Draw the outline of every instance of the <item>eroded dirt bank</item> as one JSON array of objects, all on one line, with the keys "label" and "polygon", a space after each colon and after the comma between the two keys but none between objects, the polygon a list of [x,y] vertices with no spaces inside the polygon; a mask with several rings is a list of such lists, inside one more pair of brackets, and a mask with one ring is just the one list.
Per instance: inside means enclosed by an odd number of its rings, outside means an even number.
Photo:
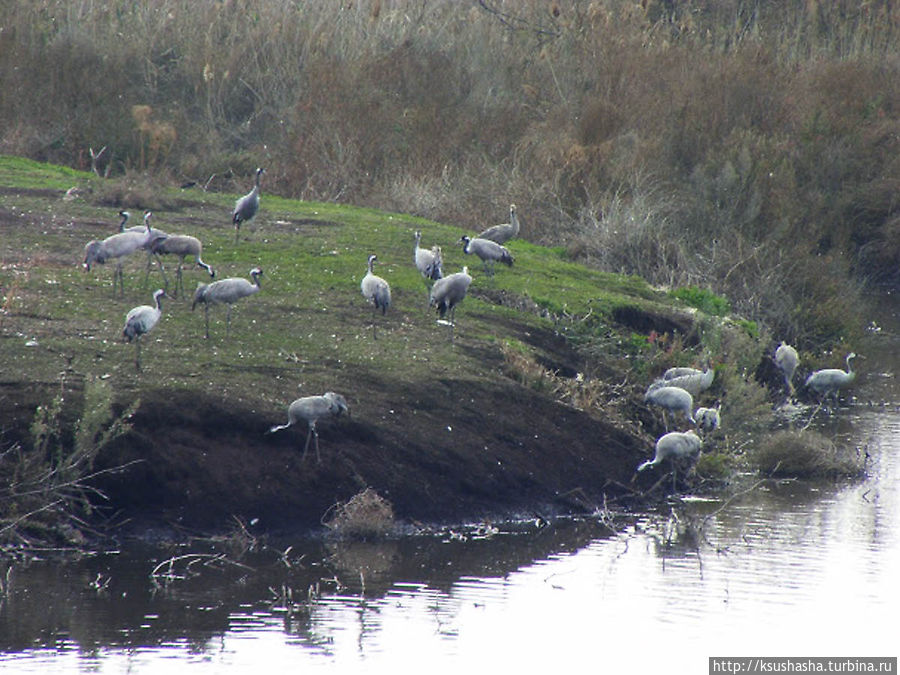
[{"label": "eroded dirt bank", "polygon": [[[321,463],[312,448],[303,460],[304,428],[266,434],[269,425],[284,421],[200,392],[155,390],[144,393],[131,432],[100,452],[94,467],[99,471],[128,465],[122,470],[104,474],[91,481],[108,499],[97,503],[118,530],[137,535],[159,531],[222,531],[234,526],[236,516],[259,532],[285,532],[315,529],[330,506],[370,487],[393,503],[397,517],[407,522],[461,522],[515,515],[545,514],[588,508],[590,500],[599,503],[604,492],[612,496],[623,493],[616,483],[629,483],[637,463],[647,455],[647,444],[583,412],[564,406],[511,382],[499,381],[490,388],[472,382],[438,381],[416,389],[399,389],[388,382],[370,381],[367,401],[350,399],[351,416],[320,422]],[[40,387],[9,387],[3,388],[4,418],[25,420],[40,399]]]}]

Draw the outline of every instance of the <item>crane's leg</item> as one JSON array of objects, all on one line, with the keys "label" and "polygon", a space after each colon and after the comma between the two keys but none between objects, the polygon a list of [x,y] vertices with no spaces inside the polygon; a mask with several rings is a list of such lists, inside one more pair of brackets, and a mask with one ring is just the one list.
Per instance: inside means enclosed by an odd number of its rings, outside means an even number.
[{"label": "crane's leg", "polygon": [[301,462],[305,461],[307,453],[310,440],[314,430],[314,424],[310,424],[308,427],[308,431],[301,460]]},{"label": "crane's leg", "polygon": [[205,338],[209,340],[209,304],[204,302],[205,320]]},{"label": "crane's leg", "polygon": [[181,296],[184,296],[183,278],[182,269],[182,263],[180,262],[176,272],[176,276],[175,297],[179,297],[178,296],[180,286],[181,292]]},{"label": "crane's leg", "polygon": [[[164,266],[160,257],[157,255],[157,261],[160,272],[163,278],[165,290],[168,292],[168,279],[165,273]],[[144,284],[146,288],[150,270],[150,261],[148,257],[147,275],[145,277],[145,282]],[[176,288],[176,295],[177,293],[177,286]]]},{"label": "crane's leg", "polygon": [[118,262],[114,274],[114,279],[113,294],[115,297],[116,291],[116,286],[118,282],[121,295],[124,295],[123,276],[122,270],[122,266],[121,262]]},{"label": "crane's leg", "polygon": [[236,222],[238,223],[235,223],[235,244],[237,244],[239,240],[239,236],[240,222]]},{"label": "crane's leg", "polygon": [[376,327],[377,313],[377,304],[376,306],[373,300],[372,328],[373,334],[373,339],[377,339]]},{"label": "crane's leg", "polygon": [[231,308],[231,304],[227,304],[226,321],[226,340],[229,336],[230,332],[230,320]]},{"label": "crane's leg", "polygon": [[141,370],[140,358],[141,346],[141,340],[138,336],[135,341],[136,347],[136,369],[139,373]]}]

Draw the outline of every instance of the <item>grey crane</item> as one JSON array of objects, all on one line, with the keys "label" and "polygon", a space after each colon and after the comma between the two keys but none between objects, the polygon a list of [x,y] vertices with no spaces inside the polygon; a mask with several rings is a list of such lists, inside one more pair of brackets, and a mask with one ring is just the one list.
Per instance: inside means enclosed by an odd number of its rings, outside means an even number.
[{"label": "grey crane", "polygon": [[151,226],[150,221],[153,214],[151,210],[146,210],[143,215],[143,225],[137,226],[125,227],[130,215],[127,211],[120,211],[119,214],[123,219],[119,226],[120,231],[139,233],[143,234],[145,238],[141,248],[148,251],[144,283],[145,287],[149,278],[149,274],[153,259],[153,254],[150,249],[157,242],[168,237],[167,233],[157,228]]},{"label": "grey crane", "polygon": [[120,210],[118,214],[122,219],[119,225],[119,232],[123,232],[127,230],[125,226],[130,218],[130,212],[124,210]]},{"label": "grey crane", "polygon": [[238,277],[233,277],[224,279],[207,284],[203,283],[199,284],[194,294],[192,306],[192,312],[198,303],[204,303],[206,328],[205,337],[209,339],[209,306],[217,304],[227,304],[226,323],[226,338],[230,333],[230,320],[231,308],[234,303],[243,298],[259,292],[260,288],[260,278],[263,274],[262,269],[255,267],[249,271],[252,281]]},{"label": "grey crane", "polygon": [[150,223],[152,212],[148,210],[143,214],[143,224],[127,227],[125,226],[130,218],[130,213],[123,210],[118,214],[122,219],[119,225],[119,232],[132,232],[144,234],[146,235],[145,243],[143,248],[149,248],[150,244],[156,239],[168,236],[166,232],[152,227]]},{"label": "grey crane", "polygon": [[509,222],[493,226],[486,229],[478,235],[478,238],[489,240],[501,245],[518,236],[520,230],[520,226],[517,215],[517,210],[515,204],[511,204],[509,210]]},{"label": "grey crane", "polygon": [[[703,391],[709,388],[713,381],[715,373],[714,369],[708,366],[702,371],[695,369],[677,368],[669,369],[661,379],[655,381],[651,387],[660,387],[664,386],[681,388],[688,392],[693,396],[697,396]],[[670,373],[674,375],[671,377],[665,377]]]},{"label": "grey crane", "polygon": [[368,256],[367,268],[367,272],[361,281],[360,286],[362,294],[368,302],[371,302],[373,306],[373,318],[372,322],[373,338],[377,339],[375,317],[376,312],[380,309],[384,316],[391,303],[391,294],[390,287],[387,281],[381,277],[374,274],[374,263],[378,257],[374,254]]},{"label": "grey crane", "polygon": [[164,289],[158,289],[153,294],[154,306],[144,305],[135,307],[127,313],[124,327],[122,333],[123,339],[128,342],[134,342],[136,346],[136,369],[141,371],[140,359],[141,337],[151,331],[159,321],[162,311],[161,298],[166,296]]},{"label": "grey crane", "polygon": [[237,200],[232,215],[232,222],[235,227],[235,244],[238,240],[240,227],[242,223],[249,222],[256,216],[259,208],[260,178],[266,169],[257,167],[255,184],[252,190],[247,194]]},{"label": "grey crane", "polygon": [[683,388],[672,386],[655,386],[651,385],[644,397],[645,402],[653,404],[663,408],[663,419],[667,430],[668,428],[665,412],[667,411],[675,413],[680,412],[693,423],[697,423],[692,414],[693,406],[693,398],[691,394]]},{"label": "grey crane", "polygon": [[711,432],[720,427],[721,423],[720,406],[714,408],[710,407],[700,407],[695,411],[694,415],[698,429],[707,433]]},{"label": "grey crane", "polygon": [[484,270],[489,276],[493,277],[494,273],[494,264],[498,261],[509,266],[513,265],[514,259],[507,248],[490,240],[478,238],[473,239],[464,235],[459,240],[463,245],[463,252],[466,254],[474,254],[480,258],[483,262]]},{"label": "grey crane", "polygon": [[776,366],[782,372],[791,397],[796,392],[793,383],[793,378],[797,367],[799,363],[799,355],[795,348],[781,340],[779,347],[775,350],[774,359]]},{"label": "grey crane", "polygon": [[472,277],[468,273],[468,267],[464,266],[461,272],[451,274],[436,281],[432,287],[429,300],[429,305],[437,310],[441,319],[449,312],[450,316],[449,324],[450,328],[450,341],[453,342],[456,306],[463,300],[472,281]]},{"label": "grey crane", "polygon": [[442,254],[440,246],[434,246],[429,250],[420,247],[421,233],[418,229],[415,233],[414,262],[416,267],[427,283],[435,281],[443,277],[442,264]]},{"label": "grey crane", "polygon": [[685,432],[669,432],[660,437],[655,443],[655,455],[653,459],[641,463],[637,468],[638,472],[654,467],[667,460],[671,461],[673,469],[673,490],[676,484],[677,464],[686,459],[692,459],[699,454],[702,444],[702,440],[693,430]]},{"label": "grey crane", "polygon": [[852,351],[846,358],[847,371],[835,368],[825,369],[816,371],[809,375],[805,383],[806,387],[812,390],[824,400],[828,395],[832,395],[836,397],[837,391],[853,382],[855,378],[855,373],[852,369],[850,361],[858,356]]},{"label": "grey crane", "polygon": [[290,427],[301,422],[306,422],[308,426],[308,431],[301,461],[305,460],[311,436],[315,439],[315,446],[317,461],[321,462],[316,424],[320,418],[332,416],[337,417],[344,412],[350,413],[348,404],[342,395],[332,392],[327,392],[322,395],[302,397],[293,401],[288,408],[288,424],[272,426],[267,433],[273,433]]},{"label": "grey crane", "polygon": [[83,266],[86,271],[90,271],[93,264],[104,264],[108,261],[116,260],[116,269],[114,274],[113,295],[115,295],[117,282],[121,293],[124,294],[124,282],[122,270],[123,259],[143,247],[146,240],[146,232],[125,231],[110,236],[101,241],[94,240],[85,245]]},{"label": "grey crane", "polygon": [[[168,290],[168,281],[161,258],[162,255],[169,255],[178,256],[179,260],[176,275],[175,294],[177,298],[179,286],[183,297],[184,291],[182,274],[185,258],[191,256],[194,260],[196,265],[205,269],[211,278],[215,278],[215,270],[202,260],[202,243],[195,237],[188,235],[170,235],[164,238],[155,239],[150,246],[150,252],[156,259],[165,284]],[[146,274],[149,276],[149,267]]]}]

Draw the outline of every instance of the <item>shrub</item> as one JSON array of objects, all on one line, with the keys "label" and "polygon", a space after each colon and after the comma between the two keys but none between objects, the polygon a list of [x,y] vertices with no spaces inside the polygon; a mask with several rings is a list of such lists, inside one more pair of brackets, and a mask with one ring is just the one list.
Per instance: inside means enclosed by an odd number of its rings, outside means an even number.
[{"label": "shrub", "polygon": [[4,485],[0,490],[0,543],[14,543],[21,548],[58,543],[80,546],[85,542],[82,518],[93,510],[91,497],[96,491],[90,485],[95,457],[104,446],[131,429],[129,420],[138,406],[138,401],[119,415],[113,413],[111,388],[105,381],[89,377],[85,382],[83,405],[70,434],[63,426],[64,395],[62,385],[49,404],[38,406],[31,425],[32,447],[29,451],[17,444],[0,453],[0,476],[4,476]]},{"label": "shrub", "polygon": [[800,478],[829,478],[834,479],[860,477],[864,472],[863,462],[858,454],[843,446],[834,443],[817,432],[808,430],[802,431],[787,430],[773,433],[760,444],[751,455],[751,460],[759,472],[767,475]]},{"label": "shrub", "polygon": [[713,316],[725,316],[730,310],[730,306],[728,300],[715,294],[708,290],[699,288],[695,286],[689,286],[676,289],[670,292],[670,295],[681,300],[687,304]]}]

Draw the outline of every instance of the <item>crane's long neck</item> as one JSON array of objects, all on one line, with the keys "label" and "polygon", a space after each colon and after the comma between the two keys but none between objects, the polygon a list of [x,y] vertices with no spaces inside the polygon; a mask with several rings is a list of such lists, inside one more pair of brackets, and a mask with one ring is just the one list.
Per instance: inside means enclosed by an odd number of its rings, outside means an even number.
[{"label": "crane's long neck", "polygon": [[854,359],[856,355],[851,353],[851,354],[847,356],[846,360],[847,370],[848,375],[852,376],[854,373],[851,363],[852,359]]},{"label": "crane's long neck", "polygon": [[257,272],[250,273],[252,278],[254,286],[258,289],[261,288],[260,277],[259,273]]},{"label": "crane's long neck", "polygon": [[119,232],[125,232],[125,226],[130,216],[129,213],[123,211],[119,214],[122,219],[119,226]]},{"label": "crane's long neck", "polygon": [[368,273],[370,274],[374,274],[373,265],[374,267],[374,258],[369,258],[367,267],[368,269]]},{"label": "crane's long neck", "polygon": [[518,219],[516,209],[510,209],[510,223],[513,229],[514,236],[518,234],[520,228]]},{"label": "crane's long neck", "polygon": [[162,309],[162,301],[161,299],[163,294],[160,293],[155,296],[156,306],[157,311],[161,313]]}]

